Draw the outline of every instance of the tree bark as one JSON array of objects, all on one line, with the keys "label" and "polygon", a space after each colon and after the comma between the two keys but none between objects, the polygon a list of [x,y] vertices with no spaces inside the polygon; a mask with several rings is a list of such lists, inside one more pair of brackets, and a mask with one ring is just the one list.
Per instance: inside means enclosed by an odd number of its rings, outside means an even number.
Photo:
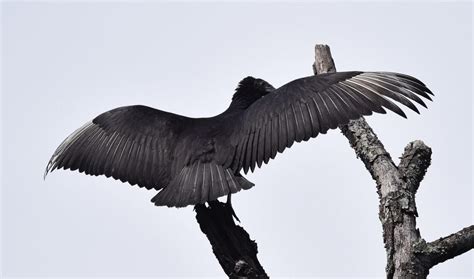
[{"label": "tree bark", "polygon": [[256,242],[250,239],[249,235],[242,227],[235,225],[234,218],[235,215],[230,203],[222,203],[218,201],[208,202],[209,206],[199,204],[195,206],[196,218],[202,231],[207,237],[212,247],[214,253],[225,273],[231,278],[269,278],[257,258],[258,251]]},{"label": "tree bark", "polygon": [[[409,279],[426,278],[431,267],[439,263],[468,251],[474,247],[474,226],[468,227],[454,234],[427,244],[422,238],[419,231],[416,227],[416,219],[418,215],[416,207],[415,195],[422,180],[430,164],[431,158],[431,149],[420,140],[407,144],[400,163],[397,167],[386,150],[364,118],[359,118],[339,127],[344,135],[375,181],[379,198],[379,216],[383,229],[383,236],[387,257],[386,273],[388,279],[397,278]],[[316,55],[313,67],[314,73],[318,74],[337,71],[328,45],[316,45],[315,51]]]}]

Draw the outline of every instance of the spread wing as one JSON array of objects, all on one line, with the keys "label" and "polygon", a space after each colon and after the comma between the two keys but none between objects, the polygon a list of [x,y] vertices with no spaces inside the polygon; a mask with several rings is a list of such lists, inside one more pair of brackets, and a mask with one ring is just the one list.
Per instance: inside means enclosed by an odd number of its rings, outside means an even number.
[{"label": "spread wing", "polygon": [[149,189],[153,188],[158,190],[166,186],[170,179],[171,155],[179,132],[193,119],[143,106],[127,106],[111,110],[100,115],[77,130],[64,140],[54,153],[47,166],[45,174],[60,168],[75,170],[91,175],[103,175]]},{"label": "spread wing", "polygon": [[426,107],[420,96],[430,100],[431,92],[422,82],[410,76],[396,73],[380,72],[338,72],[318,75],[295,80],[264,96],[255,102],[244,112],[243,123],[238,133],[238,142],[232,162],[232,168],[237,171],[243,168],[246,174],[250,168],[253,172],[256,165],[260,166],[276,156],[277,152],[282,152],[296,142],[305,141],[347,122],[352,119],[356,119],[364,115],[370,115],[374,112],[386,113],[384,107],[406,118],[404,113],[392,100],[398,102],[419,113],[412,101]]}]

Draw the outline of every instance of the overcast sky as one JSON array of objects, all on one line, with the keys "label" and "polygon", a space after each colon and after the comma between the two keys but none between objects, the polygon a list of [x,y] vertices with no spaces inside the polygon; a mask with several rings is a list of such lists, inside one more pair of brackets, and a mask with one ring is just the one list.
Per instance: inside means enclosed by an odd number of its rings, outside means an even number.
[{"label": "overcast sky", "polygon": [[[67,135],[100,113],[122,105],[142,104],[193,117],[214,115],[226,110],[238,81],[249,74],[262,78],[277,86],[312,73],[315,43],[329,44],[338,70],[377,70],[402,72],[420,78],[436,94],[435,101],[419,115],[407,111],[407,120],[393,114],[372,116],[367,119],[396,162],[409,141],[420,139],[433,148],[432,163],[417,195],[418,225],[424,238],[430,241],[472,224],[472,4],[468,3],[312,3],[220,4],[98,3],[91,2],[80,4],[36,3],[2,3],[2,93],[1,98],[2,138],[2,272],[4,276],[119,277],[153,276],[224,277],[206,238],[199,230],[192,207],[173,209],[153,206],[150,200],[156,193],[103,177],[92,177],[69,171],[54,172],[43,182],[42,175],[47,162],[55,149]],[[257,185],[234,196],[233,205],[244,227],[258,244],[260,261],[271,277],[383,277],[386,259],[378,213],[378,200],[375,184],[340,132],[336,130],[303,144],[296,144],[269,164],[246,177]],[[431,269],[431,276],[472,278],[473,256],[470,252]]]}]

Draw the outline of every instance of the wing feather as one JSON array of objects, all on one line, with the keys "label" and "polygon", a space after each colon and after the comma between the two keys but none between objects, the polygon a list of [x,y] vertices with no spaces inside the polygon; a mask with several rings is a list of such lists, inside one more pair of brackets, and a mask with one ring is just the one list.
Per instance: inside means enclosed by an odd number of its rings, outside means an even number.
[{"label": "wing feather", "polygon": [[254,138],[252,149],[251,162],[250,168],[252,171],[253,172],[255,168],[256,163],[258,159],[258,149],[260,144],[259,142],[261,129],[256,129],[255,133]]},{"label": "wing feather", "polygon": [[301,142],[305,137],[304,121],[303,117],[302,119],[302,114],[299,103],[294,103],[296,104],[292,104],[291,109],[295,122],[295,141],[297,142]]},{"label": "wing feather", "polygon": [[320,95],[324,103],[324,107],[326,108],[326,111],[329,116],[329,129],[333,129],[337,128],[338,124],[343,122],[344,117],[340,111],[340,109],[329,96],[328,97],[327,91],[322,91]]},{"label": "wing feather", "polygon": [[313,100],[312,101],[312,97],[311,100],[306,102],[306,105],[308,109],[309,115],[310,116],[309,121],[311,122],[312,128],[311,137],[316,137],[320,132],[320,122],[318,116],[318,112]]},{"label": "wing feather", "polygon": [[354,88],[346,84],[341,82],[339,85],[341,89],[355,100],[357,100],[359,104],[363,104],[363,106],[367,107],[367,110],[371,112],[375,112],[383,114],[387,113],[386,112],[382,105],[377,103],[371,97],[370,99],[370,95],[363,94]]},{"label": "wing feather", "polygon": [[245,155],[245,157],[244,172],[247,173],[250,168],[251,162],[252,153],[253,143],[255,136],[255,132],[252,132],[249,137],[249,141],[248,139]]},{"label": "wing feather", "polygon": [[407,118],[405,114],[397,105],[386,98],[385,98],[379,94],[369,90],[363,87],[351,80],[350,80],[345,81],[345,82],[347,86],[358,92],[362,95],[363,95],[369,99],[375,104],[379,104],[383,107],[387,108],[405,118]]},{"label": "wing feather", "polygon": [[[268,163],[268,162],[271,157],[272,149],[272,143],[273,137],[272,132],[273,122],[272,124],[273,118],[270,118],[269,123],[268,122],[266,126],[265,124],[265,135],[263,141],[264,139],[264,152],[263,157],[262,159],[264,163]],[[262,162],[260,162],[259,167],[261,167]]]},{"label": "wing feather", "polygon": [[[88,148],[81,152],[80,157],[81,155],[81,160],[79,164],[79,172],[84,172],[87,174],[91,174],[92,165],[93,161],[91,159],[95,153],[95,149],[97,148],[98,142],[99,144],[101,139],[102,140],[105,135],[99,128],[95,127],[93,128],[95,129],[91,129],[92,133],[90,137],[90,140]],[[73,150],[69,150],[68,152],[72,154],[73,154],[77,153]]]},{"label": "wing feather", "polygon": [[279,128],[278,147],[278,152],[282,153],[287,144],[287,140],[288,134],[287,125],[286,114],[287,113],[283,112],[279,114]]},{"label": "wing feather", "polygon": [[333,96],[335,101],[338,102],[339,106],[343,107],[346,113],[346,117],[350,119],[353,119],[359,117],[359,114],[356,109],[354,109],[355,106],[351,100],[344,94],[340,93],[338,89],[336,88],[328,88],[328,91],[331,92],[332,96]]},{"label": "wing feather", "polygon": [[312,129],[312,125],[310,122],[310,114],[307,107],[305,102],[298,105],[299,109],[300,117],[302,120],[302,127],[304,131],[303,134],[303,141],[307,141],[311,136]]},{"label": "wing feather", "polygon": [[419,113],[419,111],[415,105],[406,98],[404,97],[405,95],[403,91],[398,91],[401,93],[392,92],[394,91],[389,90],[382,86],[378,86],[375,84],[362,80],[355,78],[354,78],[350,81],[353,83],[375,94],[380,94],[380,95],[388,97],[402,104],[411,109],[417,113]]},{"label": "wing feather", "polygon": [[[265,136],[267,125],[266,125],[259,129],[258,145],[256,162],[257,162],[258,167],[261,167],[264,157],[265,150],[265,146],[266,138],[270,138]],[[271,127],[272,126],[268,125],[269,126]]]},{"label": "wing feather", "polygon": [[[401,90],[392,84],[391,84],[387,82],[382,79],[379,79],[375,77],[369,76],[365,76],[361,77],[356,77],[353,79],[363,81],[372,84],[373,86],[381,88],[385,90],[393,92],[395,94],[397,94],[397,89],[399,90],[398,92],[416,102],[426,108],[427,107],[423,100],[410,90],[404,88],[400,88],[404,90]],[[429,98],[429,95],[425,95],[428,96]]]},{"label": "wing feather", "polygon": [[151,147],[152,137],[150,136],[146,136],[144,155],[144,165],[141,171],[140,177],[143,177],[145,181],[143,183],[147,189],[151,189],[148,185],[153,185],[153,183],[152,176],[146,175],[153,172],[152,166],[152,152]]},{"label": "wing feather", "polygon": [[[114,149],[118,146],[117,141],[117,139],[121,136],[115,131],[114,131],[111,136],[108,143],[107,144],[107,150],[105,156],[105,162],[104,167],[103,165],[104,170],[103,172],[106,177],[110,177],[111,173],[110,163],[113,159],[112,158],[114,153]],[[73,170],[72,167],[71,170]]]},{"label": "wing feather", "polygon": [[[104,143],[107,139],[107,133],[101,130],[99,130],[100,135],[98,139],[96,144],[93,146],[87,143],[83,150],[70,150],[74,157],[81,153],[86,152],[90,154],[90,171],[92,175],[97,175],[97,170],[96,172],[98,156]],[[85,142],[87,142],[86,138],[81,139]]]},{"label": "wing feather", "polygon": [[324,101],[320,95],[318,94],[314,94],[314,95],[310,97],[314,104],[315,105],[318,116],[320,128],[320,133],[322,134],[326,134],[330,127],[330,115],[328,111],[327,112],[327,107]]},{"label": "wing feather", "polygon": [[392,75],[386,75],[379,73],[366,73],[363,78],[371,77],[383,81],[385,85],[387,83],[397,88],[402,88],[410,91],[415,94],[419,95],[431,101],[432,100],[430,96],[432,93],[423,83],[417,84],[412,81],[413,80],[401,79]]},{"label": "wing feather", "polygon": [[296,125],[294,116],[292,111],[291,108],[287,108],[285,112],[286,123],[287,131],[287,139],[285,149],[286,147],[290,147],[294,144],[296,134],[295,136]]}]

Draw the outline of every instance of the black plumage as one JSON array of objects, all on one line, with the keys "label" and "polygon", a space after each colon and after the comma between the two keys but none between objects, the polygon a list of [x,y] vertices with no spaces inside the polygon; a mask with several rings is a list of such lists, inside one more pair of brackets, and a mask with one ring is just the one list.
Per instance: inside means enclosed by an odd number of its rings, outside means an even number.
[{"label": "black plumage", "polygon": [[180,207],[211,201],[228,194],[251,188],[254,184],[242,177],[240,172],[253,171],[296,142],[306,141],[349,121],[374,112],[383,113],[388,109],[404,117],[404,113],[392,100],[402,104],[418,113],[418,109],[412,101],[426,107],[420,96],[430,100],[431,91],[419,80],[403,74],[383,72],[359,72],[355,71],[323,74],[295,80],[277,89],[261,79],[247,77],[239,83],[229,108],[219,115],[208,118],[190,118],[139,105],[120,107],[101,114],[71,134],[57,149],[48,163],[45,174],[59,168],[75,170],[92,175],[103,175],[146,188],[160,191],[152,200],[155,204]]}]

